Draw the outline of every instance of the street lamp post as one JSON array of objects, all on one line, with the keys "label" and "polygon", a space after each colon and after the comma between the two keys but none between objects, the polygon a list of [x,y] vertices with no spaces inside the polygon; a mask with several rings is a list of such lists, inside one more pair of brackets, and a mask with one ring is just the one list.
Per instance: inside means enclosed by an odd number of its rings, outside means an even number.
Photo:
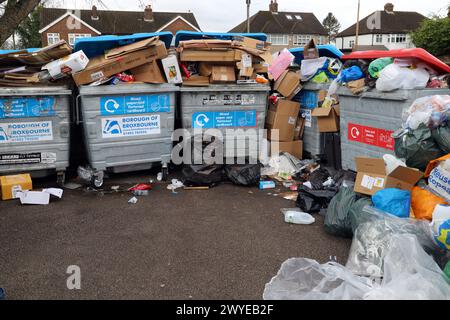
[{"label": "street lamp post", "polygon": [[247,8],[247,33],[250,33],[250,10],[251,0],[246,0]]}]

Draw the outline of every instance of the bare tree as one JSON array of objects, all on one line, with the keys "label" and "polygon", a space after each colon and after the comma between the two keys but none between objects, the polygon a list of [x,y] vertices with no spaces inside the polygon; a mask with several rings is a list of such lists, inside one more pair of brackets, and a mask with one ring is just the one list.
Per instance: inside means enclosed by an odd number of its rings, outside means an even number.
[{"label": "bare tree", "polygon": [[15,31],[18,26],[42,0],[0,0],[0,45],[4,43]]}]

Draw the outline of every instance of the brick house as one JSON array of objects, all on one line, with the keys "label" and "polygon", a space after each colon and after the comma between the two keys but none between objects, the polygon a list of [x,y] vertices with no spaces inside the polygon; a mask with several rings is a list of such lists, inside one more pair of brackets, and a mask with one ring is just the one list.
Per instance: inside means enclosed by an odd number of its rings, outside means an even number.
[{"label": "brick house", "polygon": [[43,46],[49,45],[63,39],[67,41],[70,45],[74,45],[76,38],[91,37],[102,35],[124,35],[136,33],[159,32],[168,31],[174,34],[179,30],[200,31],[198,23],[193,13],[163,12],[153,12],[151,6],[147,6],[144,11],[139,12],[133,11],[114,11],[98,10],[94,5],[91,10],[72,10],[53,8],[43,8],[41,15],[41,28],[39,31],[42,37],[42,42]]},{"label": "brick house", "polygon": [[[312,38],[316,39],[319,44],[325,44],[328,40],[328,33],[314,14],[309,12],[282,12],[278,11],[278,4],[276,0],[272,0],[269,7],[269,11],[260,11],[250,18],[250,33],[257,33],[261,32],[268,34],[268,40],[272,45],[272,51],[275,52],[282,50],[283,48],[302,47],[306,45]],[[247,20],[245,20],[229,31],[238,33],[247,32]]]}]

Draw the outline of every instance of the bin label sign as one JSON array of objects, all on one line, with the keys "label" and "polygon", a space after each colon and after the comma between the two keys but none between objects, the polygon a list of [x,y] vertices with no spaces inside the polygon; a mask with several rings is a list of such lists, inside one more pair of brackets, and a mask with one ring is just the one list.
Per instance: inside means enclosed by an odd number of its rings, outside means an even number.
[{"label": "bin label sign", "polygon": [[10,154],[0,154],[0,165],[23,164],[31,164],[36,163],[51,164],[56,162],[56,153],[12,153]]},{"label": "bin label sign", "polygon": [[127,96],[120,96],[102,97],[100,100],[100,111],[102,116],[126,115],[129,114],[140,114],[162,112],[170,112],[170,94],[160,94],[158,95]]},{"label": "bin label sign", "polygon": [[43,117],[48,116],[55,116],[55,97],[38,97],[36,98],[26,98],[0,99],[0,119],[11,118]]},{"label": "bin label sign", "polygon": [[156,135],[161,134],[160,115],[143,115],[145,116],[124,117],[102,118],[102,134],[103,138],[111,138],[130,137],[135,136]]},{"label": "bin label sign", "polygon": [[48,141],[53,140],[52,121],[45,121],[43,122],[37,122],[15,123],[0,123],[0,144],[5,143],[35,142],[38,141]]},{"label": "bin label sign", "polygon": [[307,127],[311,128],[312,126],[312,111],[309,109],[301,109],[301,115],[305,120],[305,127]]},{"label": "bin label sign", "polygon": [[357,124],[349,123],[348,126],[348,140],[353,141],[386,149],[390,150],[394,150],[394,140],[392,137],[393,131],[370,127]]},{"label": "bin label sign", "polygon": [[197,112],[192,115],[192,127],[195,128],[209,129],[212,128],[222,128],[245,127],[257,127],[257,111],[253,110],[247,111],[239,111]]}]

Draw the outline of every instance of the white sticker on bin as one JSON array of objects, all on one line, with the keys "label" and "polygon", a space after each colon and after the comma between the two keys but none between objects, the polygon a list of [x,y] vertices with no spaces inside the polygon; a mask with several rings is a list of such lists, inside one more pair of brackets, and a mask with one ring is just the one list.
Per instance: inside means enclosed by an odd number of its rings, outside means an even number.
[{"label": "white sticker on bin", "polygon": [[113,138],[128,137],[150,135],[156,135],[161,134],[160,115],[141,115],[143,116],[120,117],[106,118],[102,118],[102,134],[103,138]]},{"label": "white sticker on bin", "polygon": [[0,123],[0,143],[22,143],[26,142],[47,141],[53,140],[52,121],[41,121],[39,122],[30,122]]}]

